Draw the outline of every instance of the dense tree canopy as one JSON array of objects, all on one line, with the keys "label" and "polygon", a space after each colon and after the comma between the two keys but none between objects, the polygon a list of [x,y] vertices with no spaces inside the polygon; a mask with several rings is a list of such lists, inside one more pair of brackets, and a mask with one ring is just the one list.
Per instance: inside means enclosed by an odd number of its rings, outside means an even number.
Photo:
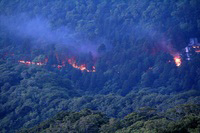
[{"label": "dense tree canopy", "polygon": [[[52,120],[43,123],[31,131],[43,132],[39,128],[40,126],[44,127],[44,131],[49,132],[73,131],[82,132],[129,132],[133,131],[138,132],[194,132],[199,130],[199,114],[184,114],[179,120],[172,112],[168,118],[168,115],[160,116],[159,112],[161,112],[181,104],[200,104],[200,54],[193,52],[190,61],[186,60],[184,50],[183,50],[188,44],[190,38],[200,38],[200,0],[147,0],[120,0],[116,1],[110,0],[89,0],[85,1],[81,0],[36,0],[32,1],[16,0],[1,0],[0,5],[0,132],[14,132],[19,129],[32,127],[64,110],[71,111],[79,111],[87,108],[100,111],[108,116],[89,110],[85,110],[77,113],[61,113],[58,121]],[[182,63],[178,68],[173,59],[174,54],[180,54]],[[151,112],[158,111],[150,115],[147,111],[148,117],[140,113],[131,113],[138,111],[142,107]],[[62,125],[61,119],[68,125],[61,129]],[[20,61],[29,61],[29,63],[20,63]],[[83,71],[77,70],[81,67],[85,69]],[[120,120],[113,118],[125,118]],[[193,128],[191,123],[195,123]],[[35,63],[44,63],[38,65]],[[35,64],[30,65],[33,61]],[[195,105],[197,109],[200,107]],[[110,119],[106,117],[114,117]]]},{"label": "dense tree canopy", "polygon": [[79,112],[63,112],[52,118],[31,129],[25,129],[21,130],[21,133],[30,133],[51,132],[55,133],[64,132],[73,132],[86,133],[84,132],[93,133],[114,133],[114,132],[118,133],[143,132],[166,133],[171,132],[169,133],[186,132],[197,132],[200,130],[199,121],[200,123],[199,112],[199,107],[195,105],[182,105],[161,114],[156,112],[156,110],[151,108],[141,108],[138,112],[134,112],[128,115],[121,120],[112,118],[109,119],[100,113],[89,110],[83,110]]}]

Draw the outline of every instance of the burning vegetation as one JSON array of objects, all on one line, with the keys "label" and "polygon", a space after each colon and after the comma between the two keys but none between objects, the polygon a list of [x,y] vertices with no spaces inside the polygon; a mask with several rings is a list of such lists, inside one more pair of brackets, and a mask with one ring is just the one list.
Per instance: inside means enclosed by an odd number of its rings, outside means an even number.
[{"label": "burning vegetation", "polygon": [[182,64],[180,55],[176,55],[178,56],[174,56],[174,61],[177,67],[181,66],[181,62]]},{"label": "burning vegetation", "polygon": [[[69,58],[68,60],[67,58],[67,63],[69,64],[74,68],[78,69],[82,71],[91,72],[96,72],[96,67],[94,66],[93,65],[91,70],[89,69],[88,69],[86,64],[82,64],[78,65],[78,64],[75,59],[76,58]],[[33,65],[42,66],[47,65],[48,61],[47,57],[44,62],[35,62],[31,61],[19,60],[18,62],[22,64],[29,65]],[[58,65],[54,64],[51,66],[56,67],[59,69],[59,70],[64,67],[66,66],[66,65],[65,61],[62,61],[62,64],[56,64]]]},{"label": "burning vegetation", "polygon": [[75,59],[74,58],[70,58],[69,60],[68,58],[68,63],[74,68],[78,69],[82,71],[91,72],[96,72],[96,70],[95,66],[92,66],[92,70],[87,69],[87,68],[86,64],[77,65],[79,64],[77,64]]},{"label": "burning vegetation", "polygon": [[[27,65],[46,66],[50,66],[58,69],[59,70],[63,69],[61,68],[66,68],[69,66],[71,66],[76,69],[87,72],[96,72],[96,68],[94,65],[94,59],[92,54],[90,53],[85,54],[81,53],[78,54],[74,52],[74,50],[62,48],[63,49],[58,49],[56,50],[55,44],[50,44],[52,45],[48,45],[45,49],[39,49],[41,50],[35,49],[39,52],[36,54],[32,54],[32,52],[29,55],[29,56],[22,56],[18,58],[18,63],[24,64]],[[29,50],[31,51],[35,51],[33,50]],[[24,58],[26,57],[26,59]]]}]

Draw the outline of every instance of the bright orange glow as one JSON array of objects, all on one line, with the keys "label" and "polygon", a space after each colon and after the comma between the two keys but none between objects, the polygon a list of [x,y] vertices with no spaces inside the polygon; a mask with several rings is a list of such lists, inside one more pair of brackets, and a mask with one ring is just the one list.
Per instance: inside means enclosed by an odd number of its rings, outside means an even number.
[{"label": "bright orange glow", "polygon": [[[92,66],[92,70],[88,70],[86,66],[86,64],[77,65],[79,64],[77,64],[75,59],[73,58],[71,58],[67,60],[70,65],[74,68],[78,69],[82,71],[91,72],[96,72],[96,70],[95,66]],[[22,64],[29,65],[34,65],[41,66],[46,65],[46,64],[48,61],[47,57],[44,62],[35,62],[22,60],[17,61]],[[56,67],[59,69],[59,70],[67,65],[65,65],[65,60],[64,62],[63,60],[62,65],[55,65],[55,64],[51,66]]]},{"label": "bright orange glow", "polygon": [[175,56],[174,59],[175,63],[177,67],[181,66],[181,60],[180,56]]},{"label": "bright orange glow", "polygon": [[77,64],[75,59],[74,58],[70,58],[69,60],[68,58],[68,63],[74,68],[78,69],[82,71],[92,72],[96,72],[96,69],[94,65],[92,68],[94,70],[88,70],[86,66],[86,64],[77,65],[79,64]]}]

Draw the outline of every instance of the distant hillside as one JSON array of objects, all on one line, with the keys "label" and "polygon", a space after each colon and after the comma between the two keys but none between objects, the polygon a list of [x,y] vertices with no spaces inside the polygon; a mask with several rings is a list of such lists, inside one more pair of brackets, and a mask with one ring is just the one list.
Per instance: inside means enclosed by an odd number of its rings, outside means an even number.
[{"label": "distant hillside", "polygon": [[[18,0],[1,0],[0,5],[0,133],[14,132],[22,128],[30,128],[44,121],[62,111],[70,111],[75,112],[86,109],[96,110],[104,114],[108,117],[92,111],[80,112],[80,116],[70,124],[69,132],[78,128],[82,131],[81,121],[90,123],[93,118],[97,123],[91,127],[92,131],[103,132],[110,129],[113,119],[109,120],[110,117],[117,118],[122,118],[126,121],[125,116],[142,108],[150,107],[156,110],[158,114],[176,106],[183,104],[200,104],[200,54],[193,49],[186,54],[184,49],[190,42],[190,38],[200,39],[200,0],[180,0],[176,1],[172,0],[120,0],[116,1],[104,0],[87,1],[79,0],[36,0],[32,1]],[[199,128],[195,125],[191,131],[187,125],[185,130],[181,128],[181,121],[176,122],[166,117],[147,118],[143,121],[138,121],[127,125],[123,125],[119,121],[119,127],[111,130],[122,132],[131,130],[136,127],[138,132],[150,130],[164,130],[169,131],[171,126],[176,126],[173,131],[186,131],[195,132]],[[197,120],[199,116],[189,116],[181,118],[184,121]],[[164,122],[164,129],[158,124]],[[54,125],[56,132],[59,125]],[[151,120],[157,126],[153,127]],[[74,117],[74,113],[67,113],[71,115]],[[100,128],[104,124],[104,129]],[[87,130],[91,130],[89,125]],[[44,130],[50,130],[48,125],[48,128]]]},{"label": "distant hillside", "polygon": [[183,105],[172,109],[164,113],[156,113],[156,110],[149,108],[141,108],[137,113],[135,112],[128,115],[122,119],[118,119],[110,118],[110,119],[106,117],[100,113],[94,111],[88,110],[83,110],[79,112],[66,112],[60,113],[53,118],[49,119],[49,120],[44,122],[33,128],[20,131],[20,133],[43,133],[41,132],[56,133],[70,132],[79,133],[100,133],[98,132],[105,133],[115,133],[121,132],[126,133],[139,132],[170,133],[175,133],[179,132],[190,133],[198,133],[200,130],[200,118],[199,114],[200,108],[198,105]]}]

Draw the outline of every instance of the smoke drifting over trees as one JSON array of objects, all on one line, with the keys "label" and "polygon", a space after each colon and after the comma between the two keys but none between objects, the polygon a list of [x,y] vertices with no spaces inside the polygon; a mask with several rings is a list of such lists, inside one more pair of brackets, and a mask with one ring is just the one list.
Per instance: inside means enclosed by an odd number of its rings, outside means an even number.
[{"label": "smoke drifting over trees", "polygon": [[[62,128],[65,132],[74,130],[85,131],[104,132],[108,131],[119,132],[128,132],[133,130],[136,132],[155,132],[159,130],[170,132],[182,132],[199,131],[199,125],[192,126],[192,123],[199,123],[200,85],[200,53],[190,50],[189,54],[190,60],[187,60],[184,56],[184,49],[188,44],[190,38],[200,38],[200,0],[181,0],[177,1],[171,0],[153,0],[149,1],[143,0],[53,0],[48,1],[46,0],[1,0],[0,5],[0,132],[4,133],[15,132],[20,129],[32,127],[48,119],[62,111],[79,111],[86,108],[102,112],[108,117],[122,118],[127,115],[123,120],[111,119],[105,117],[100,113],[95,113],[90,110],[83,111],[79,113],[61,113],[55,121],[45,122],[43,126],[33,129],[33,132],[44,127],[44,131],[61,131],[62,122],[66,122],[66,126],[69,130]],[[162,113],[175,106],[175,110],[163,117]],[[196,116],[189,115],[195,110],[199,110]],[[187,104],[181,108],[176,108],[176,105]],[[189,124],[183,124],[186,120]]]},{"label": "smoke drifting over trees", "polygon": [[71,49],[71,52],[82,53],[87,53],[91,52],[93,55],[97,56],[97,48],[100,42],[100,40],[90,40],[82,33],[73,31],[69,28],[65,26],[53,27],[49,20],[43,18],[38,16],[36,17],[29,17],[25,14],[19,14],[21,15],[7,16],[0,16],[1,21],[0,24],[1,28],[4,32],[8,32],[10,34],[10,38],[14,38],[24,40],[28,40],[31,45],[30,46],[34,48],[41,47],[41,48],[48,45],[55,44],[56,48],[60,49],[64,48],[68,48]]}]

